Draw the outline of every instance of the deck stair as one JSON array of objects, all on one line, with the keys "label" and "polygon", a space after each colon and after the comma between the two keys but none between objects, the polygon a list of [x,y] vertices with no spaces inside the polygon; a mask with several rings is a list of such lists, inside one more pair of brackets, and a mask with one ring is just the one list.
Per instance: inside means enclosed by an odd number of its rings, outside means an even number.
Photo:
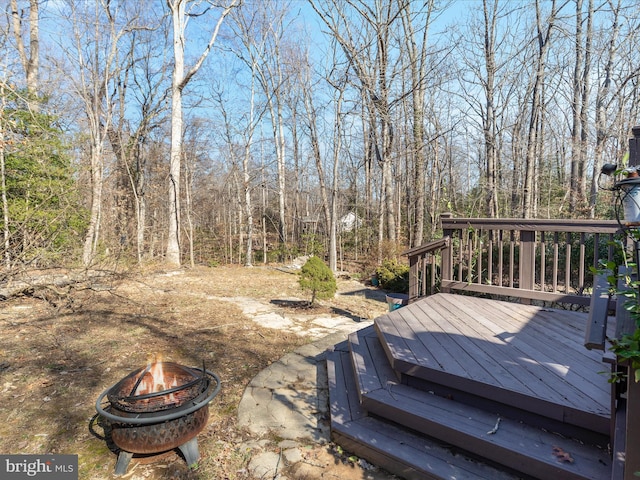
[{"label": "deck stair", "polygon": [[[524,479],[603,480],[612,478],[612,461],[609,452],[608,386],[607,377],[591,370],[605,370],[599,354],[583,349],[577,327],[583,319],[582,314],[495,302],[487,305],[460,295],[437,294],[423,299],[376,319],[374,325],[353,333],[328,355],[332,437],[347,450],[406,479]],[[496,313],[500,308],[510,308],[514,325],[501,324]],[[464,357],[460,347],[475,358],[475,363]],[[571,334],[575,330],[575,346]]]}]

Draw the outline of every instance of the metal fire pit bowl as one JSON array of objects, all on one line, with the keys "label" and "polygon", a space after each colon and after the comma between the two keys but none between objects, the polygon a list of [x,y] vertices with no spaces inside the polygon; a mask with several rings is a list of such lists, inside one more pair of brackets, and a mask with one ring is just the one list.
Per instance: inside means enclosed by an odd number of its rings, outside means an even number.
[{"label": "metal fire pit bowl", "polygon": [[[166,377],[170,375],[176,378],[178,385],[158,392],[135,395],[134,394],[143,377],[149,373],[149,366],[135,371],[104,391],[96,400],[96,411],[105,419],[113,441],[120,450],[115,470],[116,476],[125,474],[129,463],[134,454],[146,455],[163,453],[178,448],[190,467],[197,463],[199,455],[196,437],[207,423],[209,415],[208,404],[220,392],[220,381],[217,375],[204,368],[187,367],[169,362],[161,362]],[[106,396],[108,403],[102,406]]]}]

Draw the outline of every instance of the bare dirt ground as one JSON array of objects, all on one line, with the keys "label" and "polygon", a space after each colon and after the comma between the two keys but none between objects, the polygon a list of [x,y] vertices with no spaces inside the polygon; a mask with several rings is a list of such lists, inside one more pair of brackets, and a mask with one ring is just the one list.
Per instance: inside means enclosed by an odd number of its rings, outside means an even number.
[{"label": "bare dirt ground", "polygon": [[[210,405],[210,421],[198,437],[201,459],[196,470],[187,469],[183,460],[174,454],[147,465],[132,463],[124,479],[250,479],[247,467],[253,452],[245,446],[251,441],[250,435],[237,426],[237,407],[245,387],[256,374],[281,357],[322,334],[332,323],[327,321],[318,328],[311,320],[317,316],[325,319],[340,315],[357,319],[372,319],[386,311],[386,305],[379,296],[368,294],[375,290],[353,280],[339,279],[339,295],[313,308],[302,308],[300,300],[306,298],[298,286],[297,275],[269,267],[200,267],[176,272],[158,270],[126,275],[82,289],[73,289],[48,302],[28,296],[0,301],[0,453],[66,453],[79,455],[79,478],[88,480],[112,478],[116,457],[102,437],[103,432],[95,417],[95,401],[105,389],[159,355],[166,361],[197,366],[203,363],[222,378],[222,391]],[[374,478],[355,458],[333,445],[308,445],[306,463],[316,468],[282,472],[287,478],[356,480]],[[286,328],[271,328],[257,324],[242,308],[243,299],[252,299],[259,305],[271,305],[271,313],[286,310],[300,315],[301,321]]]}]

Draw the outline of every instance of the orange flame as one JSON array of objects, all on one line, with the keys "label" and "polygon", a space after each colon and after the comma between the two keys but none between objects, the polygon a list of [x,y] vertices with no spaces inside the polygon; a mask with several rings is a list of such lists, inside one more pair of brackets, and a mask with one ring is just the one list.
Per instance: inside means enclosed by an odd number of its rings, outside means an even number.
[{"label": "orange flame", "polygon": [[[143,378],[136,389],[135,395],[145,395],[145,394],[161,392],[179,385],[175,376],[169,381],[165,377],[162,360],[157,360],[149,365],[150,367],[147,373],[145,373]],[[171,400],[173,400],[173,394],[171,394]]]}]

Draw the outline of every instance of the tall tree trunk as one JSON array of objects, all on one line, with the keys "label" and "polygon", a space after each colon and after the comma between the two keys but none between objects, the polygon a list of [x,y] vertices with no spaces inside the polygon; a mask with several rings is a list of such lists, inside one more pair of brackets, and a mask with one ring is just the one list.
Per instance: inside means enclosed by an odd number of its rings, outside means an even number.
[{"label": "tall tree trunk", "polygon": [[611,35],[608,46],[607,55],[604,71],[604,77],[597,91],[595,110],[595,119],[596,141],[590,191],[589,210],[590,218],[595,218],[595,211],[598,187],[597,180],[603,161],[604,144],[608,136],[608,126],[606,112],[606,108],[609,101],[612,78],[612,74],[614,58],[617,53],[617,47],[620,28],[619,18],[622,0],[618,0],[615,7],[612,2],[612,11],[613,17],[612,24],[610,29]]},{"label": "tall tree trunk", "polygon": [[483,122],[484,146],[486,161],[486,215],[490,218],[498,218],[498,184],[497,173],[498,169],[497,124],[494,95],[495,95],[495,77],[497,69],[495,55],[498,0],[493,0],[493,6],[489,9],[488,0],[483,0],[484,26],[484,57],[486,72],[485,95],[486,101]]},{"label": "tall tree trunk", "polygon": [[194,227],[192,211],[192,200],[193,180],[194,170],[193,165],[195,161],[193,154],[189,153],[184,156],[184,185],[185,203],[186,205],[185,212],[187,223],[187,228],[186,230],[188,237],[189,264],[191,268],[195,267],[194,236]]},{"label": "tall tree trunk", "polygon": [[365,120],[367,111],[364,102],[361,106],[361,115],[363,119],[362,126],[362,132],[364,141],[363,158],[365,180],[364,181],[365,207],[365,215],[367,228],[366,230],[367,234],[366,237],[367,243],[374,238],[372,228],[374,224],[373,219],[373,196],[372,173],[373,160],[374,156],[373,151],[371,127],[370,123]]},{"label": "tall tree trunk", "polygon": [[[331,192],[331,215],[330,228],[329,232],[330,236],[329,241],[329,266],[333,272],[338,272],[337,261],[337,230],[338,208],[339,169],[339,164],[342,134],[342,104],[344,91],[344,87],[340,88],[335,104],[334,134],[333,157],[333,182]],[[356,211],[355,227],[357,231],[358,225],[358,216]]]},{"label": "tall tree trunk", "polygon": [[0,111],[0,182],[2,206],[4,257],[5,265],[8,270],[11,266],[10,238],[9,213],[9,207],[7,194],[5,154],[7,143],[5,136],[5,123],[4,116],[6,109],[6,93],[4,81],[0,81]]},{"label": "tall tree trunk", "polygon": [[581,108],[580,103],[582,99],[582,83],[581,70],[583,67],[583,55],[582,34],[583,25],[582,14],[582,0],[575,0],[576,8],[575,21],[576,19],[576,28],[574,40],[575,46],[575,59],[573,77],[572,120],[571,142],[572,147],[569,197],[570,213],[575,214],[577,207],[581,200],[580,184],[582,159],[581,158],[581,141],[580,137],[581,129],[580,123],[581,119]]},{"label": "tall tree trunk", "polygon": [[166,254],[167,263],[177,266],[181,265],[180,244],[180,181],[183,129],[182,92],[185,85],[184,78],[184,63],[186,11],[186,0],[167,1],[172,14],[174,64],[173,69],[171,91],[171,139],[169,177],[169,205],[168,232]]},{"label": "tall tree trunk", "polygon": [[88,267],[93,260],[96,250],[99,238],[100,222],[102,211],[102,199],[103,185],[104,163],[101,137],[93,137],[90,149],[91,193],[91,199],[90,218],[83,249],[83,264]]},{"label": "tall tree trunk", "polygon": [[522,197],[521,192],[523,184],[523,163],[526,156],[524,144],[522,140],[526,121],[526,115],[523,108],[519,113],[511,129],[510,135],[514,140],[511,147],[511,153],[513,164],[511,175],[511,192],[509,208],[510,216],[515,217],[522,215],[521,206],[522,208]]},{"label": "tall tree trunk", "polygon": [[[27,88],[31,95],[37,96],[39,83],[39,0],[29,0],[29,45],[28,52],[23,38],[22,25],[22,20],[18,6],[17,0],[11,0],[11,12],[12,26],[14,37],[21,62],[25,72]],[[37,112],[39,109],[38,102],[29,98],[29,103],[32,110]]]},{"label": "tall tree trunk", "polygon": [[277,103],[277,127],[278,133],[276,140],[279,146],[277,155],[278,173],[278,194],[279,220],[279,232],[281,241],[286,245],[287,239],[286,202],[286,170],[285,147],[286,144],[284,132],[283,106],[279,100]]},{"label": "tall tree trunk", "polygon": [[[242,161],[242,183],[244,194],[244,207],[246,218],[246,227],[247,241],[245,255],[245,267],[253,267],[253,248],[254,224],[253,209],[251,191],[251,174],[250,170],[251,150],[253,143],[253,139],[255,128],[254,110],[255,96],[255,62],[252,66],[251,88],[250,97],[248,134]],[[264,254],[266,258],[266,247]]]},{"label": "tall tree trunk", "polygon": [[411,2],[401,3],[402,17],[407,50],[410,64],[412,107],[412,140],[414,160],[414,174],[412,179],[415,198],[413,215],[415,219],[412,233],[410,237],[410,246],[418,246],[422,244],[424,236],[425,204],[426,148],[424,131],[425,113],[424,108],[426,89],[426,63],[427,41],[432,12],[434,8],[434,1],[430,0],[426,2],[427,11],[425,25],[424,24],[420,50],[417,48],[414,29],[411,16]]},{"label": "tall tree trunk", "polygon": [[[525,170],[523,208],[523,218],[530,218],[535,208],[534,204],[536,196],[534,179],[537,147],[537,142],[541,140],[538,136],[540,117],[542,106],[541,102],[542,90],[545,75],[547,54],[551,37],[557,14],[555,0],[551,1],[551,11],[547,19],[543,20],[541,9],[541,0],[535,0],[536,12],[538,51],[533,79],[533,83],[530,118],[528,127],[527,146],[525,164]],[[546,26],[546,31],[543,27],[543,21]]]},{"label": "tall tree trunk", "polygon": [[174,63],[171,91],[172,98],[171,107],[171,143],[169,177],[169,218],[166,255],[166,263],[175,266],[180,266],[181,262],[180,249],[180,214],[180,176],[182,149],[183,127],[182,92],[192,78],[197,72],[212,49],[223,21],[239,0],[231,0],[228,6],[224,7],[212,32],[209,42],[192,68],[185,75],[185,53],[186,41],[185,30],[187,21],[186,12],[186,6],[189,0],[167,0],[167,4],[171,12],[173,29],[173,41]]},{"label": "tall tree trunk", "polygon": [[588,0],[587,25],[585,44],[585,48],[584,65],[582,73],[581,107],[580,116],[580,157],[579,172],[580,174],[578,187],[580,194],[580,209],[582,214],[587,205],[586,198],[587,170],[588,130],[589,130],[588,121],[589,102],[591,86],[591,60],[592,62],[594,7],[593,0]]},{"label": "tall tree trunk", "polygon": [[[74,39],[77,56],[74,60],[78,60],[80,71],[79,91],[85,106],[85,113],[89,125],[90,137],[90,181],[91,185],[90,218],[84,242],[82,259],[85,267],[89,266],[95,258],[100,234],[100,225],[102,214],[102,206],[104,167],[104,143],[108,137],[108,132],[111,127],[113,104],[112,98],[106,94],[110,84],[116,76],[119,68],[117,64],[118,50],[118,41],[123,34],[122,30],[116,31],[115,20],[108,4],[101,6],[95,5],[95,23],[99,22],[102,14],[109,18],[107,37],[109,41],[106,53],[101,59],[103,38],[101,30],[91,31],[91,53],[93,58],[88,59],[84,57],[85,40],[82,36],[84,32],[77,31],[77,35]],[[81,18],[76,18],[74,22],[81,22]],[[104,64],[99,69],[98,64]]]},{"label": "tall tree trunk", "polygon": [[[311,91],[306,89],[304,90],[304,100],[307,119],[307,127],[309,131],[310,142],[317,173],[321,199],[321,205],[325,220],[327,232],[331,232],[331,209],[327,192],[323,162],[320,146],[320,142],[317,131],[317,117]],[[332,271],[335,271],[335,252],[334,254],[334,265],[329,265]],[[330,258],[331,256],[331,247],[330,249]]]}]

